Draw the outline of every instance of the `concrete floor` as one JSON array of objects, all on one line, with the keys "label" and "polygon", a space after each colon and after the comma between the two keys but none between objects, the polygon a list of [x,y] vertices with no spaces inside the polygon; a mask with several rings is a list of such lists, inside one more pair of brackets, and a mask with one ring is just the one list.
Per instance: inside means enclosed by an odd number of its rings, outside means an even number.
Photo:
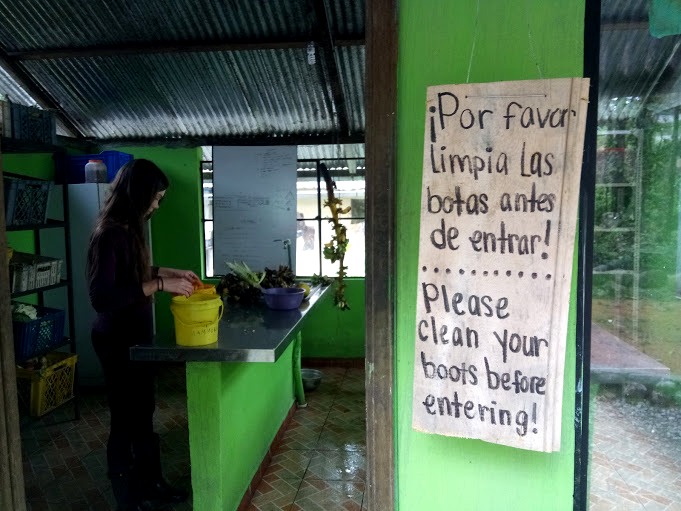
[{"label": "concrete floor", "polygon": [[656,382],[673,378],[669,368],[626,343],[600,326],[592,324],[591,365],[592,385],[591,416],[590,511],[676,511],[681,510],[681,407],[677,404],[664,403],[654,400],[651,390]]},{"label": "concrete floor", "polygon": [[681,510],[681,408],[655,405],[646,400],[628,400],[619,393],[606,392],[600,393],[595,400],[591,411],[593,418],[592,444],[590,474],[590,511],[677,511]]}]

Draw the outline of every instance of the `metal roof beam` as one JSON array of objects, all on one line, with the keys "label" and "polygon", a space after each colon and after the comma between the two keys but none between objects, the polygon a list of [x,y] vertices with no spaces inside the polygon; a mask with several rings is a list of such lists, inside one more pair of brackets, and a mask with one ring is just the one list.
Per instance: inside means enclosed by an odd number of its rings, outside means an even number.
[{"label": "metal roof beam", "polygon": [[82,138],[83,134],[72,119],[52,96],[18,63],[8,56],[5,51],[0,50],[0,65],[41,107],[54,111],[56,116],[61,122],[64,128],[77,137]]},{"label": "metal roof beam", "polygon": [[336,59],[335,44],[330,20],[327,10],[326,0],[312,0],[312,2],[316,19],[315,28],[318,33],[318,41],[323,51],[321,52],[328,75],[332,98],[331,99],[333,106],[337,114],[339,132],[343,135],[349,134],[349,123],[345,103],[345,99],[340,78],[339,66]]},{"label": "metal roof beam", "polygon": [[[293,49],[304,49],[311,42],[310,38],[292,38],[294,39],[218,41],[172,42],[130,42],[114,45],[99,45],[84,47],[50,48],[8,52],[8,56],[17,60],[40,60],[96,57],[149,54],[204,52],[218,52]],[[337,46],[359,46],[364,45],[364,37],[336,41]]]},{"label": "metal roof beam", "polygon": [[601,23],[601,31],[618,31],[649,30],[649,21],[641,19],[642,20],[603,20]]},{"label": "metal roof beam", "polygon": [[364,143],[364,133],[353,133],[339,136],[335,134],[321,135],[295,135],[277,136],[241,137],[220,136],[198,137],[165,138],[161,137],[151,138],[96,139],[92,141],[101,147],[139,146],[144,145],[148,146],[157,145],[176,148],[181,147],[224,146],[264,146],[287,145],[314,145],[337,144],[351,144]]}]

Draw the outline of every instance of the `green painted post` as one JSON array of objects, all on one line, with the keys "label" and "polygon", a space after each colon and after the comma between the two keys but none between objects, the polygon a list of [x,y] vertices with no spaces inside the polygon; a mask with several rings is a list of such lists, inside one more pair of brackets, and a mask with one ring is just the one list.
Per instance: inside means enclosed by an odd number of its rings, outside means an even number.
[{"label": "green painted post", "polygon": [[567,511],[573,508],[575,354],[574,286],[567,343],[562,418],[561,450],[557,453],[538,453],[472,440],[419,433],[411,427],[418,250],[426,88],[431,85],[519,80],[582,76],[584,0],[559,1],[529,0],[518,2],[503,0],[402,0],[399,4],[399,38],[396,202],[399,206],[396,221],[396,372],[395,395],[396,467],[396,509],[403,511],[426,509],[491,511],[506,510],[539,510]]}]

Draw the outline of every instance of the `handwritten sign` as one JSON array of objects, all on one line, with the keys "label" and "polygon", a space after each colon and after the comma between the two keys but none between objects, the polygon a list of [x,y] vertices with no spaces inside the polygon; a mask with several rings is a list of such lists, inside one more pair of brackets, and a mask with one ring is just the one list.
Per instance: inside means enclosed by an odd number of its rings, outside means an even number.
[{"label": "handwritten sign", "polygon": [[439,86],[428,88],[422,190],[415,343],[413,426],[416,430],[443,435],[477,439],[525,449],[548,452],[559,450],[566,334],[589,79],[552,79],[546,80]]}]

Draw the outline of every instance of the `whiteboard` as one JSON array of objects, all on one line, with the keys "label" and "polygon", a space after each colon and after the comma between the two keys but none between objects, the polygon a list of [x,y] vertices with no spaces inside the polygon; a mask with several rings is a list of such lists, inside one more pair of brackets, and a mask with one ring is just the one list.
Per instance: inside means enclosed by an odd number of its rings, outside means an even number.
[{"label": "whiteboard", "polygon": [[[291,269],[295,274],[295,267],[297,216],[296,212],[297,198],[296,184],[297,162],[297,146],[249,146],[245,147],[227,146],[215,146],[213,150],[213,170],[214,266],[216,275],[229,272],[224,263],[231,261],[242,261],[255,271],[262,271],[265,267],[275,269],[280,265],[289,265],[289,253],[291,261]],[[286,248],[283,240],[290,240],[290,248]]]}]

